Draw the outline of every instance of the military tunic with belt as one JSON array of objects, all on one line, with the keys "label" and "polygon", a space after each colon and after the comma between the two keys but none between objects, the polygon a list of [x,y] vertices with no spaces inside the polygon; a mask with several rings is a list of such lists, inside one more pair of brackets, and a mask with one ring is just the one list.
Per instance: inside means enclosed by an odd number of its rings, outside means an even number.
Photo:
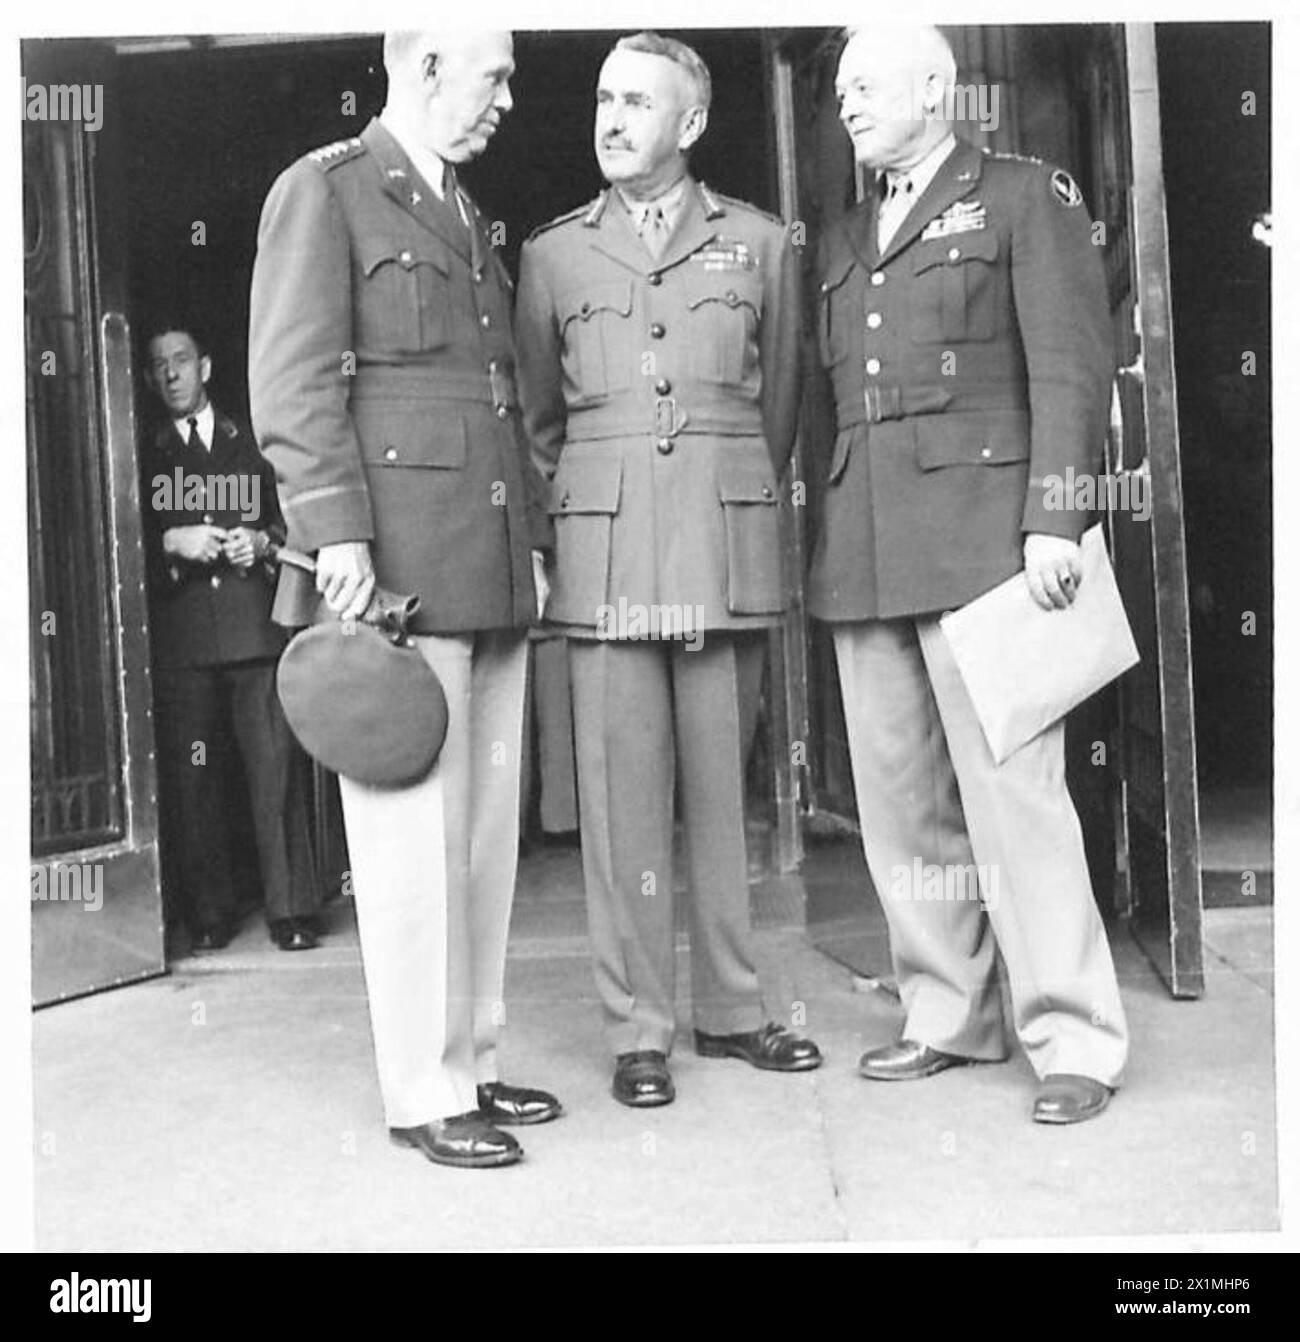
[{"label": "military tunic with belt", "polygon": [[677,222],[660,249],[647,247],[622,196],[614,191],[538,230],[523,248],[516,324],[523,405],[538,464],[550,480],[556,566],[548,617],[570,635],[584,867],[597,978],[614,1052],[670,1048],[673,1034],[672,845],[674,779],[680,782],[690,864],[693,1003],[696,1027],[716,1034],[756,1029],[763,1011],[750,948],[741,758],[762,665],[763,631],[785,608],[780,549],[780,481],[793,445],[799,390],[798,260],[779,221],[686,178]]},{"label": "military tunic with belt", "polygon": [[[989,154],[958,141],[882,247],[877,243],[878,193],[827,230],[819,249],[818,345],[835,401],[837,432],[824,477],[823,516],[808,580],[808,609],[834,629],[865,854],[889,921],[893,958],[907,1015],[904,1038],[979,1059],[1005,1056],[1006,1042],[994,960],[995,938],[1008,968],[1016,1032],[1038,1074],[1073,1072],[1115,1084],[1127,1053],[1126,1025],[1103,927],[1093,901],[1078,822],[1063,775],[1063,723],[995,766],[937,620],[1022,569],[1026,532],[1078,539],[1088,517],[1047,507],[1046,478],[1099,469],[1113,364],[1105,277],[1081,192],[1066,172],[1038,161]],[[917,857],[923,870],[982,864],[997,888],[981,902],[928,902],[906,886]]]},{"label": "military tunic with belt", "polygon": [[[383,789],[340,780],[378,1071],[389,1126],[411,1127],[477,1109],[476,1084],[496,1080],[506,938],[516,872],[520,757],[528,627],[537,615],[530,549],[545,543],[546,520],[515,397],[510,282],[477,213],[442,165],[384,113],[358,137],[315,151],[288,168],[274,184],[263,207],[251,301],[250,390],[255,425],[279,478],[291,545],[306,551],[345,541],[368,541],[379,585],[420,596],[414,642],[439,676],[448,700],[449,731],[430,776],[410,787]],[[309,577],[286,568],[276,603],[277,619],[304,625],[318,608]]]}]

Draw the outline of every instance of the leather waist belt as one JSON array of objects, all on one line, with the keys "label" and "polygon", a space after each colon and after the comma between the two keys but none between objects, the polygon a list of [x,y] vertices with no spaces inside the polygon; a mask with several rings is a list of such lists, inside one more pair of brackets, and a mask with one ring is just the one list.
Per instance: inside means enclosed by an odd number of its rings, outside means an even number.
[{"label": "leather waist belt", "polygon": [[518,409],[519,403],[513,365],[507,360],[495,361],[482,371],[458,373],[411,368],[370,377],[352,390],[352,402],[405,401],[435,402],[439,400],[469,401],[507,410]]},{"label": "leather waist belt", "polygon": [[918,415],[969,410],[1027,411],[1027,398],[1005,388],[985,391],[975,388],[952,391],[939,387],[905,387],[871,384],[866,387],[860,399],[837,399],[837,416],[839,428],[843,429],[863,423],[875,423]]},{"label": "leather waist belt", "polygon": [[660,439],[673,439],[681,435],[740,436],[763,436],[761,410],[757,402],[686,408],[673,396],[658,396],[646,406],[622,403],[569,409],[565,437],[569,441],[586,441],[647,435]]}]

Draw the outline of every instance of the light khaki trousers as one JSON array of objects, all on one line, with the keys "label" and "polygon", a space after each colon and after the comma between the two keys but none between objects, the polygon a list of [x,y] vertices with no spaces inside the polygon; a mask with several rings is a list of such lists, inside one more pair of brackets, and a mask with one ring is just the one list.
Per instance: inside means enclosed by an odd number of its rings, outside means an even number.
[{"label": "light khaki trousers", "polygon": [[517,870],[520,768],[528,644],[522,631],[492,631],[454,637],[416,636],[414,642],[443,683],[449,718],[446,739],[431,774],[410,787],[380,788],[341,778],[340,787],[378,1076],[388,1126],[409,1127],[477,1109],[476,1085],[497,1079],[497,1038],[504,1017],[503,986],[507,933]]},{"label": "light khaki trousers", "polygon": [[[1015,1032],[1037,1074],[1076,1072],[1115,1086],[1127,1055],[1127,1027],[1106,935],[1092,895],[1080,825],[1064,779],[1064,723],[1058,722],[1002,763],[995,764],[936,617],[858,622],[833,627],[865,856],[888,921],[893,963],[906,1016],[903,1037],[950,1053],[981,1059],[1003,1059],[1008,1051],[995,951],[1000,949],[1007,973]],[[962,872],[977,871],[981,898],[961,898]]]},{"label": "light khaki trousers", "polygon": [[757,1030],[765,1020],[751,936],[744,814],[743,753],[753,726],[745,705],[756,703],[766,632],[709,631],[697,650],[681,642],[570,640],[584,875],[593,963],[611,1052],[671,1051],[675,1032],[674,799],[679,785],[687,851],[692,1012],[694,1027],[717,1035]]}]

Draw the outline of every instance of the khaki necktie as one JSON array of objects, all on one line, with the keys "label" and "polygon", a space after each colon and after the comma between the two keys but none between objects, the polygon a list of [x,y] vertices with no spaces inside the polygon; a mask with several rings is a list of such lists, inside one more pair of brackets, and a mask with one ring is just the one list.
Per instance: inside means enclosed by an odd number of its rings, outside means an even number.
[{"label": "khaki necktie", "polygon": [[910,210],[915,198],[912,180],[908,177],[899,177],[886,174],[883,186],[883,197],[877,216],[877,246],[881,253],[885,250],[902,220]]},{"label": "khaki necktie", "polygon": [[668,225],[662,209],[658,204],[652,204],[645,210],[640,229],[640,235],[653,258],[658,260],[664,252],[668,238]]}]

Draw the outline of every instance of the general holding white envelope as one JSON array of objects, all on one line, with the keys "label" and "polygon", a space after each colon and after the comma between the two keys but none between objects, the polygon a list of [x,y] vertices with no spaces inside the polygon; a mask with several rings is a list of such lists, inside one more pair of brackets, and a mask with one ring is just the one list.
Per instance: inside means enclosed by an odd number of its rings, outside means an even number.
[{"label": "general holding white envelope", "polygon": [[1101,525],[1087,530],[1081,541],[1082,580],[1074,602],[1066,609],[1044,610],[1034,602],[1021,572],[959,609],[942,616],[940,622],[994,758],[997,764],[1140,660],[1108,557]]}]

